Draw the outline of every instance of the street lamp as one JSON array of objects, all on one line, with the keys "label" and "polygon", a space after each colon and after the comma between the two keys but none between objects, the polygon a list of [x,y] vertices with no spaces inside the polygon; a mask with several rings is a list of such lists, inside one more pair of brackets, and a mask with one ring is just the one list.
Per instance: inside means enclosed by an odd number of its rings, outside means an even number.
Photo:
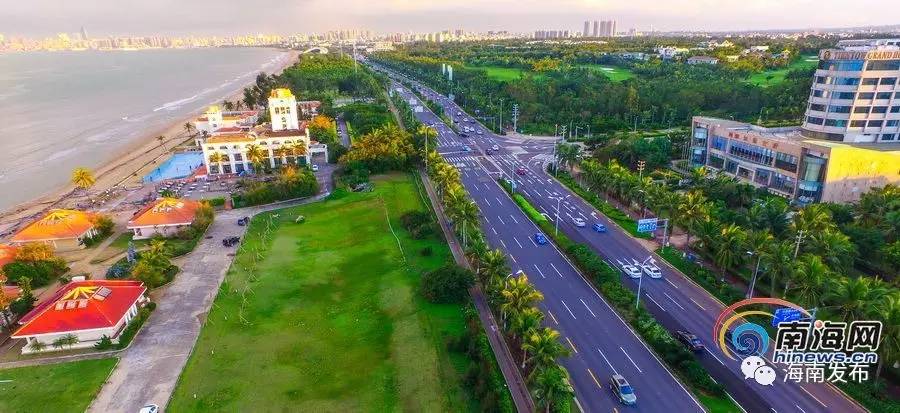
[{"label": "street lamp", "polygon": [[753,251],[746,251],[749,256],[757,255],[757,262],[754,271],[752,275],[750,284],[747,291],[746,298],[752,298],[754,292],[755,286],[757,279],[760,265],[762,256],[761,254],[752,252]]},{"label": "street lamp", "polygon": [[558,236],[558,230],[560,218],[559,219],[559,214],[561,206],[561,201],[571,196],[572,195],[567,195],[564,197],[561,196],[557,197],[551,197],[551,199],[555,199],[558,201],[556,210],[555,229],[555,236]]},{"label": "street lamp", "polygon": [[[648,256],[645,260],[640,263],[637,269],[640,271],[640,276],[638,277],[639,281],[638,289],[636,297],[636,301],[635,308],[638,309],[640,300],[642,285],[642,281],[644,274],[643,267],[649,261],[655,264],[655,261],[652,256]],[[635,264],[638,263],[634,260]]]}]

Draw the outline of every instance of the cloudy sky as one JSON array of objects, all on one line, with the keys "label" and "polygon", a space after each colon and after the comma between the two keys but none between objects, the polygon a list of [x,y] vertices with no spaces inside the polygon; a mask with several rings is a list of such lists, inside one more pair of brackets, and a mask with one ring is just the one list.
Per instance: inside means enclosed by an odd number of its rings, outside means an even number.
[{"label": "cloudy sky", "polygon": [[348,28],[364,28],[380,32],[409,31],[434,31],[444,29],[529,31],[541,28],[579,30],[585,19],[617,19],[621,31],[632,27],[645,31],[652,26],[659,30],[686,30],[693,29],[726,30],[832,27],[897,24],[900,13],[900,1],[894,0],[470,0],[90,0],[0,0],[0,33],[7,35],[43,36],[61,32],[76,32],[83,25],[91,36],[164,34],[173,35],[196,34],[232,34],[258,32],[289,34]]}]

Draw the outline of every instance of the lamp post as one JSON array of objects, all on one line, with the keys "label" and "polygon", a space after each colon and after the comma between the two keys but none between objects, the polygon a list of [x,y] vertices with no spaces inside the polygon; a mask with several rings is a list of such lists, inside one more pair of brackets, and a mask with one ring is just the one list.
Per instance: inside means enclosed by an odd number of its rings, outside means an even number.
[{"label": "lamp post", "polygon": [[565,197],[559,196],[560,197],[550,198],[552,199],[556,199],[557,201],[556,215],[555,222],[555,236],[558,236],[558,231],[559,223],[560,219],[559,214],[561,206],[561,201],[568,198],[571,195],[566,195]]},{"label": "lamp post", "polygon": [[[640,300],[642,285],[642,280],[644,275],[643,270],[643,266],[649,261],[656,263],[652,256],[648,256],[647,258],[638,265],[638,269],[641,273],[639,277],[638,276],[639,282],[638,289],[636,297],[636,301],[635,308],[638,309]],[[638,263],[634,260],[635,264]]]},{"label": "lamp post", "polygon": [[752,252],[753,251],[746,251],[749,256],[757,255],[757,262],[753,273],[751,279],[746,296],[748,299],[753,297],[754,290],[758,275],[760,265],[762,256],[761,254]]}]

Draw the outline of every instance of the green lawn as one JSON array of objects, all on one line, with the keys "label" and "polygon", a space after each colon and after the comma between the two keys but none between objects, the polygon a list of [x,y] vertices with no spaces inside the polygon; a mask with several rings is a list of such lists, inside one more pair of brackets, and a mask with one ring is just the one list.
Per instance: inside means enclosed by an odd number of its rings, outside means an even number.
[{"label": "green lawn", "polygon": [[758,86],[767,87],[777,84],[783,81],[790,70],[801,69],[808,69],[816,67],[818,62],[817,56],[801,56],[798,60],[794,62],[786,68],[774,70],[768,70],[752,74],[746,81]]},{"label": "green lawn", "polygon": [[630,70],[623,68],[611,66],[595,64],[580,64],[575,67],[590,69],[603,74],[611,80],[615,82],[623,81],[634,77],[634,74]]},{"label": "green lawn", "polygon": [[94,398],[117,362],[116,357],[96,360],[88,360],[65,363],[26,367],[0,370],[0,412],[8,413],[41,411],[46,412],[83,412]]},{"label": "green lawn", "polygon": [[516,80],[522,77],[525,70],[520,68],[496,66],[478,66],[475,68],[485,69],[487,76],[496,80],[503,81],[507,81]]},{"label": "green lawn", "polygon": [[[475,411],[477,406],[461,383],[468,361],[464,355],[448,352],[445,340],[461,335],[465,328],[461,305],[435,305],[425,302],[416,291],[421,274],[444,263],[451,254],[442,239],[412,240],[402,227],[398,218],[407,211],[426,208],[422,195],[410,174],[376,178],[371,193],[343,193],[329,200],[257,216],[252,221],[247,236],[219,292],[197,344],[169,405],[169,411]],[[293,223],[298,214],[307,217],[304,224]],[[428,257],[420,253],[428,246],[434,252]],[[390,227],[399,237],[402,253]]]}]

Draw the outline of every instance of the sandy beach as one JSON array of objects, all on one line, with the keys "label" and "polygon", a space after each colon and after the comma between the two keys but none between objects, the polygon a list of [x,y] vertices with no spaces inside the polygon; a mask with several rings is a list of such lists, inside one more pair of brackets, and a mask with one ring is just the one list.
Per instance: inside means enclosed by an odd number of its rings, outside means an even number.
[{"label": "sandy beach", "polygon": [[[142,185],[141,179],[174,152],[177,147],[188,145],[193,146],[192,139],[184,129],[184,125],[203,112],[200,110],[185,117],[167,127],[150,130],[140,139],[121,152],[113,155],[104,166],[93,170],[96,181],[95,185],[87,191],[77,190],[71,183],[50,193],[4,211],[0,212],[0,236],[7,236],[16,230],[20,225],[28,222],[48,209],[73,207],[79,200],[89,199],[112,188],[124,185],[130,188]],[[300,52],[288,51],[292,55],[274,72],[279,73],[297,61]],[[242,85],[229,96],[227,100],[235,101],[243,99],[243,88],[256,80],[252,80]],[[156,138],[161,135],[166,138],[160,143]],[[59,172],[69,174],[70,170]]]}]

